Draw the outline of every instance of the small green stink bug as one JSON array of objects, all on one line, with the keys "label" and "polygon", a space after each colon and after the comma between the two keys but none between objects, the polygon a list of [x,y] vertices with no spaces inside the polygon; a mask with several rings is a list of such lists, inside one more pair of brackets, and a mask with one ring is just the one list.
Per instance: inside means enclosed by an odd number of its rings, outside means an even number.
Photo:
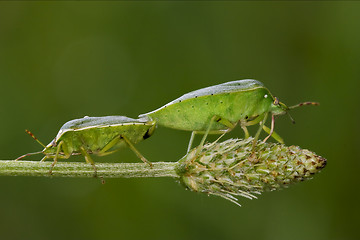
[{"label": "small green stink bug", "polygon": [[[312,102],[305,102],[294,106],[288,107],[271,94],[269,90],[260,82],[256,80],[247,79],[228,82],[221,84],[200,89],[186,94],[180,97],[158,109],[148,113],[139,115],[139,117],[148,117],[150,121],[155,121],[158,125],[181,130],[192,131],[188,149],[190,150],[195,134],[202,133],[204,136],[201,144],[203,144],[207,134],[224,134],[234,128],[238,122],[245,133],[245,138],[250,137],[246,127],[252,125],[259,123],[260,125],[254,139],[254,145],[257,140],[263,128],[269,135],[263,140],[265,141],[271,136],[279,142],[284,142],[274,131],[275,116],[287,113],[293,108],[304,105],[318,105],[318,103]],[[272,116],[271,129],[264,126],[266,119],[270,113]]]},{"label": "small green stink bug", "polygon": [[72,155],[83,155],[88,163],[92,164],[96,172],[94,162],[90,156],[90,154],[95,154],[101,156],[107,155],[115,152],[120,149],[121,144],[127,144],[143,162],[153,166],[146,158],[142,156],[138,150],[133,145],[151,136],[155,130],[155,126],[154,122],[143,119],[134,119],[123,116],[88,117],[87,117],[86,117],[69,121],[64,124],[59,131],[56,137],[46,146],[39,141],[33,134],[27,131],[30,135],[44,147],[43,151],[25,154],[16,159],[17,160],[24,158],[24,157],[41,153],[45,155],[41,161],[51,158],[54,160],[51,169],[54,167],[58,159],[67,159]]}]

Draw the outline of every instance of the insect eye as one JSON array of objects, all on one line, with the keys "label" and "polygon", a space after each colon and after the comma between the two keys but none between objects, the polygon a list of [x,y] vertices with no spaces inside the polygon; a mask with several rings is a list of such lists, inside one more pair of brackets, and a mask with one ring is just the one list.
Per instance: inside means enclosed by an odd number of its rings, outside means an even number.
[{"label": "insect eye", "polygon": [[279,101],[277,97],[275,97],[274,100],[273,104],[275,105],[279,105]]}]

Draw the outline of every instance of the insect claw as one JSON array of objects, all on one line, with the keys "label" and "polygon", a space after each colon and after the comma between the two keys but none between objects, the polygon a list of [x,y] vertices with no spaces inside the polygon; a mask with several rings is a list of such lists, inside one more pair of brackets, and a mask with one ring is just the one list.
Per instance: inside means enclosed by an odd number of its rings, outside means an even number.
[{"label": "insect claw", "polygon": [[[91,163],[91,164],[94,170],[94,175],[93,176],[94,178],[98,178],[97,173],[97,169],[94,162]],[[100,178],[102,178],[101,176]]]},{"label": "insect claw", "polygon": [[152,167],[153,169],[153,164],[151,162],[144,158],[142,158],[142,161],[144,161],[144,163],[149,165],[151,169]]},{"label": "insect claw", "polygon": [[98,177],[101,179],[101,183],[104,184],[106,183],[104,178],[102,176]]}]

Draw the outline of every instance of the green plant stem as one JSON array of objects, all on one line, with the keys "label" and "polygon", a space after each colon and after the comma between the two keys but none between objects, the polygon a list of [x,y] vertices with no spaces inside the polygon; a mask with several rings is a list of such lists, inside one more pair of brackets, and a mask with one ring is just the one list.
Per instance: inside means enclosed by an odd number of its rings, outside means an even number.
[{"label": "green plant stem", "polygon": [[223,142],[215,142],[194,148],[190,152],[177,162],[152,162],[153,167],[143,163],[96,163],[96,175],[92,165],[82,162],[58,162],[52,170],[52,175],[50,171],[52,162],[0,160],[0,176],[22,176],[65,177],[88,177],[113,178],[168,177],[176,178],[188,189],[198,192],[222,197],[238,205],[237,197],[240,196],[252,199],[263,192],[276,190],[287,187],[292,183],[300,182],[310,178],[326,166],[326,159],[308,150],[295,146],[286,146],[282,144],[270,143],[259,141],[254,145],[252,137],[245,139],[229,139]]},{"label": "green plant stem", "polygon": [[[0,160],[0,176],[28,176],[51,177],[94,177],[94,169],[90,164],[78,162],[58,162],[53,169],[51,176],[49,172],[52,162],[26,161]],[[129,178],[152,177],[178,177],[175,170],[177,163],[175,162],[156,162],[151,169],[148,164],[141,163],[96,163],[97,172],[97,176],[100,176],[104,178]]]}]

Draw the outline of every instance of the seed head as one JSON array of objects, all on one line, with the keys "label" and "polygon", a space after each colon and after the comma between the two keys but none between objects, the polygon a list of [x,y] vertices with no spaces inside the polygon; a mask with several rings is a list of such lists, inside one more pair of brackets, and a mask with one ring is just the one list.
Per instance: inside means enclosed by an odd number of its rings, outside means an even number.
[{"label": "seed head", "polygon": [[240,206],[236,196],[242,196],[250,199],[257,198],[254,194],[260,194],[265,191],[271,191],[280,189],[294,183],[309,179],[326,165],[326,159],[308,150],[293,146],[288,147],[283,144],[258,142],[253,149],[252,138],[247,139],[231,139],[218,143],[217,142],[204,145],[202,149],[195,148],[179,161],[177,172],[180,176],[180,180],[185,186],[194,191],[220,196],[231,201]]}]

